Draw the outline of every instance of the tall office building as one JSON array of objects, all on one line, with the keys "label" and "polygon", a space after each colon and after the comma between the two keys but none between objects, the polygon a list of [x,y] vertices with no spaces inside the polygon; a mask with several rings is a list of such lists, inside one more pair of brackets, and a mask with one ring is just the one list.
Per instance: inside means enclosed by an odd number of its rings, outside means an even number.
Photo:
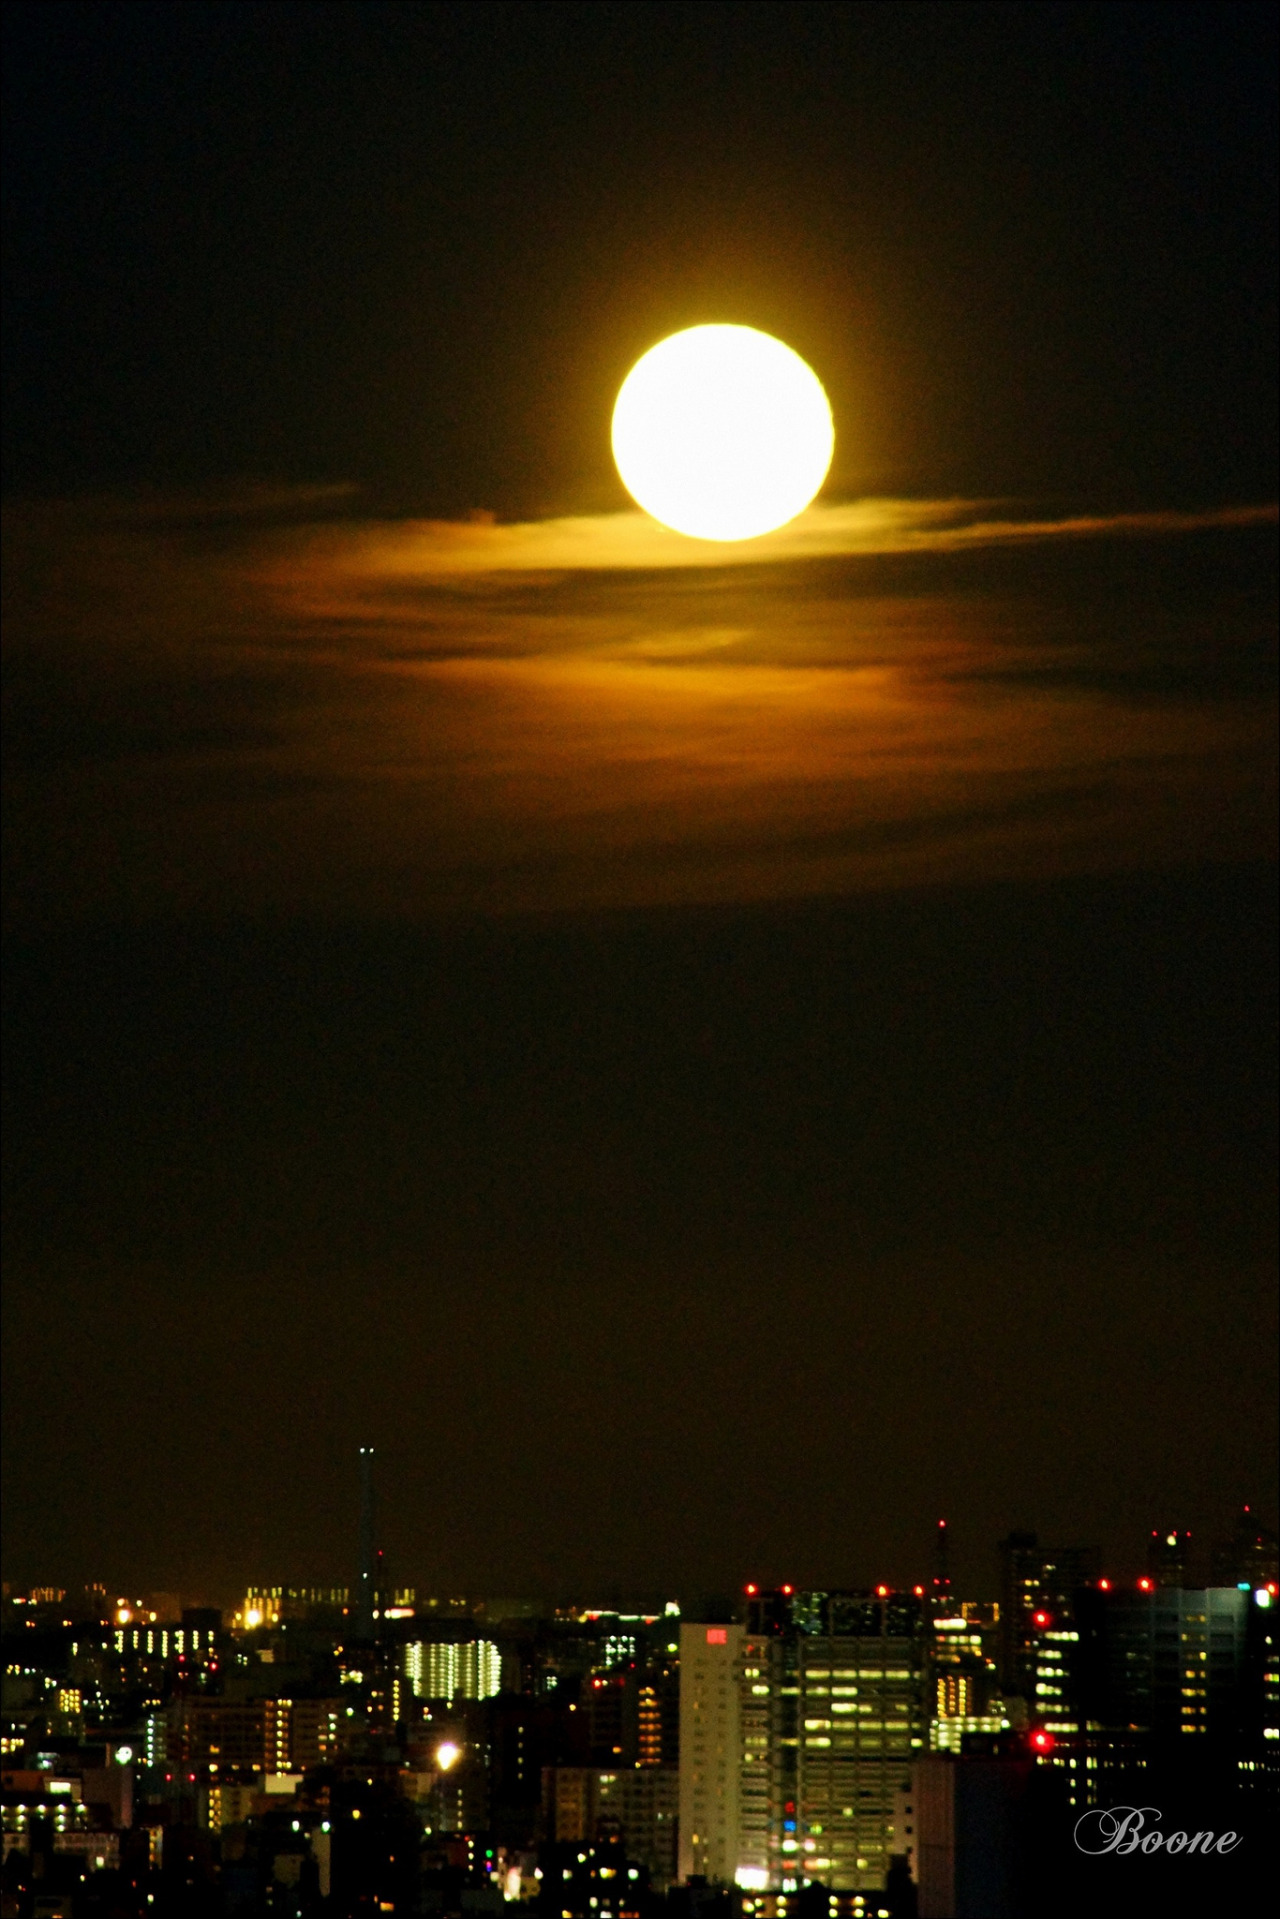
[{"label": "tall office building", "polygon": [[879,1889],[886,1880],[895,1794],[907,1785],[912,1760],[926,1749],[928,1727],[926,1605],[922,1598],[881,1591],[874,1594],[802,1594],[783,1610],[769,1594],[751,1608],[752,1619],[766,1630],[744,1634],[741,1659],[742,1743],[739,1856],[735,1876],[743,1887],[789,1891],[816,1880],[838,1892]]},{"label": "tall office building", "polygon": [[742,1625],[682,1622],[680,1629],[680,1716],[679,1879],[697,1876],[727,1884],[734,1882],[739,1866],[739,1792],[743,1742],[740,1690],[744,1630]]},{"label": "tall office building", "polygon": [[1221,1779],[1267,1771],[1267,1668],[1271,1604],[1259,1605],[1256,1595],[1236,1588],[1200,1589],[1157,1587],[1149,1577],[1136,1589],[1115,1589],[1104,1583],[1078,1590],[1070,1616],[1037,1615],[1034,1739],[1045,1738],[1037,1762],[1066,1775],[1071,1804],[1083,1807],[1117,1803],[1147,1789],[1152,1770],[1208,1766]]}]

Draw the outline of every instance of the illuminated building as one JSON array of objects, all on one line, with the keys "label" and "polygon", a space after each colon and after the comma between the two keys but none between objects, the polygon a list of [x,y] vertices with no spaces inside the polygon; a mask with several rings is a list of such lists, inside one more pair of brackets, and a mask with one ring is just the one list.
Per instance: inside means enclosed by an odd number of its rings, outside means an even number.
[{"label": "illuminated building", "polygon": [[725,1884],[733,1883],[739,1864],[739,1788],[744,1736],[739,1693],[744,1628],[736,1624],[682,1622],[679,1631],[680,1695],[679,1878],[685,1882],[694,1874]]},{"label": "illuminated building", "polygon": [[926,1601],[892,1592],[789,1595],[784,1588],[780,1595],[763,1595],[748,1609],[768,1630],[744,1638],[742,1657],[743,1742],[738,1883],[747,1889],[791,1891],[813,1879],[841,1894],[883,1887],[889,1863],[888,1833],[895,1793],[907,1783],[911,1761],[925,1749],[928,1723]]},{"label": "illuminated building", "polygon": [[613,1766],[634,1761],[634,1713],[627,1710],[635,1705],[634,1675],[623,1671],[589,1675],[580,1697],[579,1709],[586,1717],[588,1743],[592,1764]]},{"label": "illuminated building", "polygon": [[493,1641],[473,1639],[462,1641],[414,1641],[401,1648],[402,1668],[417,1698],[452,1701],[457,1698],[479,1700],[491,1698],[502,1689],[502,1663],[500,1649]]},{"label": "illuminated building", "polygon": [[635,1688],[635,1762],[641,1766],[677,1765],[679,1757],[679,1669],[671,1665],[640,1672],[637,1676]]},{"label": "illuminated building", "polygon": [[163,1727],[148,1722],[147,1739],[148,1764],[163,1765],[200,1783],[218,1783],[223,1775],[283,1775],[299,1773],[336,1757],[346,1708],[337,1699],[272,1697],[240,1702],[208,1697],[187,1697],[172,1702]]},{"label": "illuminated building", "polygon": [[345,1587],[265,1587],[251,1586],[233,1618],[233,1626],[238,1630],[254,1631],[263,1628],[274,1628],[284,1623],[317,1620],[337,1626],[349,1605],[349,1590]]},{"label": "illuminated building", "polygon": [[995,1665],[987,1647],[988,1632],[979,1620],[958,1612],[951,1616],[936,1617],[932,1623],[928,1687],[930,1715],[929,1748],[934,1751],[959,1751],[965,1738],[975,1733],[994,1734],[1008,1729],[1010,1722],[997,1695]]},{"label": "illuminated building", "polygon": [[217,1635],[207,1628],[180,1626],[175,1627],[130,1625],[116,1628],[111,1637],[116,1652],[128,1658],[204,1665],[217,1660]]}]

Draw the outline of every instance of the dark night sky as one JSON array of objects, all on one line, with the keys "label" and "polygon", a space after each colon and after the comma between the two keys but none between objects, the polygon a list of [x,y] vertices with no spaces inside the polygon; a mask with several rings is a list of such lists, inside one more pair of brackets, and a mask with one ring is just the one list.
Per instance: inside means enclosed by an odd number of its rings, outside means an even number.
[{"label": "dark night sky", "polygon": [[[1212,1534],[1247,1499],[1274,1520],[1275,12],[1251,5],[554,5],[10,5],[6,21],[6,1577],[230,1594],[241,1580],[344,1577],[353,1554],[354,1446],[383,1449],[384,1539],[396,1580],[472,1592],[696,1591],[763,1577],[836,1584],[921,1575],[933,1519],[949,1515],[962,1577],[989,1582],[992,1541],[1013,1523],[1100,1542],[1124,1569],[1155,1522]],[[838,448],[822,506],[772,546],[714,556],[635,520],[608,458],[608,411],[627,367],[664,332],[712,318],[764,326],[797,347],[828,385]]]}]

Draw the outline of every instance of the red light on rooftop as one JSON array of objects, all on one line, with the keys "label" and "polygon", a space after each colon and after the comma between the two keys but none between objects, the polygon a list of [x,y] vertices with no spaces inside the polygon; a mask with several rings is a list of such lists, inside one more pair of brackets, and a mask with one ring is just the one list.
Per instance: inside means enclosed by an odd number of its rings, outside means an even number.
[{"label": "red light on rooftop", "polygon": [[1104,1577],[1099,1579],[1098,1584],[1098,1589],[1102,1591],[1107,1591],[1111,1590],[1111,1584],[1110,1580]]},{"label": "red light on rooftop", "polygon": [[1038,1627],[1046,1627],[1052,1623],[1051,1615],[1043,1611],[1038,1611],[1033,1614],[1033,1623]]},{"label": "red light on rooftop", "polygon": [[755,1596],[758,1592],[758,1586],[754,1583],[748,1583],[745,1588],[746,1595]]},{"label": "red light on rooftop", "polygon": [[916,1596],[923,1596],[925,1590],[923,1586],[918,1585],[913,1588],[913,1594]]},{"label": "red light on rooftop", "polygon": [[1053,1750],[1056,1743],[1053,1735],[1045,1729],[1038,1729],[1031,1735],[1030,1744],[1035,1751],[1045,1753]]},{"label": "red light on rooftop", "polygon": [[787,1584],[782,1586],[781,1590],[784,1595],[789,1596],[793,1594],[795,1588],[791,1585]]},{"label": "red light on rooftop", "polygon": [[888,1596],[890,1589],[884,1585],[878,1585],[876,1589],[877,1596],[882,1597]]},{"label": "red light on rooftop", "polygon": [[1154,1582],[1148,1577],[1144,1576],[1137,1581],[1138,1590],[1144,1592],[1151,1592],[1154,1588]]}]

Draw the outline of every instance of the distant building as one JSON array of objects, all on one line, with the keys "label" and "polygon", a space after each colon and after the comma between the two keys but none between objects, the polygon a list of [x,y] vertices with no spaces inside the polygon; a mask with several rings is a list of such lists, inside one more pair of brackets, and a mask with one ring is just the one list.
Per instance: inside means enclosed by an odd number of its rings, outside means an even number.
[{"label": "distant building", "polygon": [[172,1702],[165,1721],[147,1720],[147,1752],[150,1765],[163,1764],[203,1785],[216,1784],[226,1778],[297,1774],[332,1760],[339,1753],[346,1705],[336,1698],[304,1698],[270,1697],[242,1700],[187,1695]]},{"label": "distant building", "polygon": [[662,1891],[675,1880],[677,1868],[676,1840],[680,1797],[680,1775],[677,1767],[633,1767],[617,1770],[582,1767],[548,1767],[544,1773],[544,1826],[549,1842],[559,1845],[593,1845],[619,1839],[628,1858],[644,1867],[655,1889]]},{"label": "distant building", "polygon": [[480,1639],[450,1640],[412,1641],[401,1648],[402,1668],[417,1697],[441,1701],[489,1699],[502,1689],[502,1656],[499,1647],[492,1641]]},{"label": "distant building", "polygon": [[665,1891],[678,1874],[677,1843],[680,1788],[679,1768],[666,1766],[640,1766],[615,1772],[601,1771],[598,1780],[596,1836],[605,1837],[612,1831],[618,1834],[628,1858],[646,1868],[654,1890]]},{"label": "distant building", "polygon": [[1004,1694],[1032,1698],[1034,1685],[1034,1614],[1046,1610],[1059,1614],[1069,1610],[1074,1592],[1098,1579],[1101,1566],[1100,1550],[1089,1546],[1041,1547],[1034,1532],[1014,1532],[1000,1543],[1001,1570],[999,1679]]},{"label": "distant building", "polygon": [[963,1609],[935,1615],[931,1626],[927,1694],[929,1714],[929,1748],[936,1751],[960,1751],[964,1739],[976,1733],[995,1734],[1008,1729],[1010,1722],[1000,1695],[992,1650],[993,1628],[978,1617],[966,1617]]},{"label": "distant building", "polygon": [[1158,1587],[1186,1587],[1189,1583],[1188,1576],[1191,1551],[1191,1533],[1185,1530],[1153,1528],[1148,1542],[1147,1573]]},{"label": "distant building", "polygon": [[1211,1577],[1213,1586],[1238,1586],[1249,1589],[1264,1587],[1278,1578],[1278,1543],[1276,1533],[1260,1524],[1249,1506],[1244,1506],[1238,1516],[1231,1536],[1214,1546],[1211,1561]]}]

